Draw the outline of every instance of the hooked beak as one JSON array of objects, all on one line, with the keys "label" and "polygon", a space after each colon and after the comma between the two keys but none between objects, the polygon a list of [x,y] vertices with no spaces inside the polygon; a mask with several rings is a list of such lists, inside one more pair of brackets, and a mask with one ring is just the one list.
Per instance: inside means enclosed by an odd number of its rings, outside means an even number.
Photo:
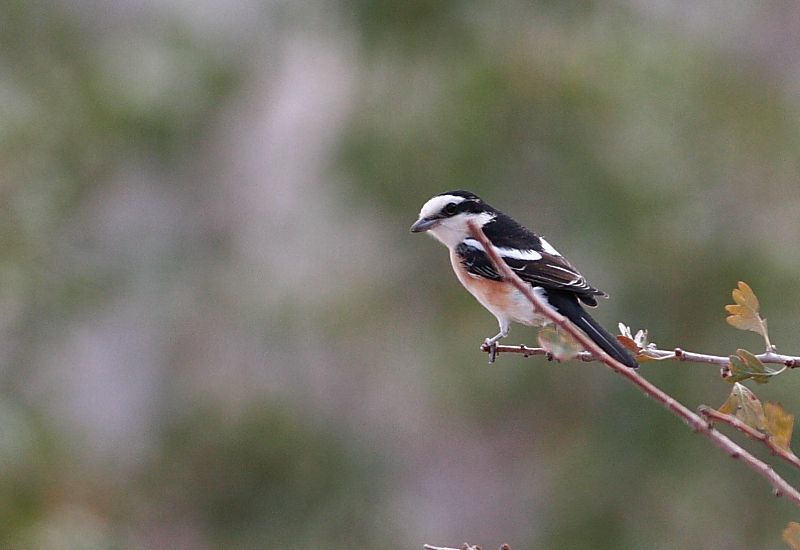
[{"label": "hooked beak", "polygon": [[423,232],[427,231],[436,225],[441,220],[437,218],[420,218],[411,226],[410,231],[415,233],[419,232]]}]

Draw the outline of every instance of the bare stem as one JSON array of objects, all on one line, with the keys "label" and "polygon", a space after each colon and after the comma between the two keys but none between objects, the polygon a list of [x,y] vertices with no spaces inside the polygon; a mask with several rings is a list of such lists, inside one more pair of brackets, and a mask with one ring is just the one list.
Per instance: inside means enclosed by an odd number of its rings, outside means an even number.
[{"label": "bare stem", "polygon": [[[423,547],[424,550],[481,550],[481,547],[476,545],[475,546],[465,543],[459,548],[441,547],[425,544]],[[508,544],[504,544],[500,546],[499,550],[511,550]]]},{"label": "bare stem", "polygon": [[485,251],[491,258],[499,273],[529,300],[536,312],[546,317],[553,323],[567,332],[584,346],[586,350],[603,362],[606,366],[627,379],[669,410],[685,421],[693,430],[706,436],[714,444],[733,458],[739,460],[766,479],[772,486],[777,496],[784,496],[800,507],[800,492],[782,478],[768,465],[757,458],[716,429],[711,424],[644,378],[635,370],[625,366],[608,355],[584,333],[563,316],[548,306],[534,294],[531,286],[520,279],[501,258],[481,229],[471,220],[469,224],[472,235],[482,244]]},{"label": "bare stem", "polygon": [[773,454],[778,456],[800,470],[800,459],[794,453],[775,444],[774,440],[766,433],[758,430],[748,425],[732,415],[726,414],[707,406],[703,405],[698,408],[699,413],[711,422],[716,421],[725,423],[740,431],[752,439],[763,442],[770,450]]},{"label": "bare stem", "polygon": [[[652,349],[647,350],[642,354],[657,360],[672,360],[721,366],[727,366],[730,362],[730,357],[686,351],[679,347],[672,350]],[[755,356],[763,363],[779,364],[789,368],[800,368],[800,357],[784,355],[770,351]],[[522,345],[497,345],[496,354],[505,353],[516,353],[524,356],[547,355],[547,351],[539,347],[529,347]],[[591,353],[584,352],[575,357],[580,360],[588,362],[601,360]],[[487,346],[483,351],[490,351]]]}]

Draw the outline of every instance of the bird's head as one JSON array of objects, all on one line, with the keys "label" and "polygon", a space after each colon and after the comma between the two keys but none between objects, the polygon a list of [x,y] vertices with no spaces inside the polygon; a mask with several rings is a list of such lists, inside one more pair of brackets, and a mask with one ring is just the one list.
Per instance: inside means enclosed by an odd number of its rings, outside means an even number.
[{"label": "bird's head", "polygon": [[468,191],[458,190],[440,194],[427,201],[420,210],[419,218],[410,228],[410,232],[428,232],[448,247],[453,248],[470,236],[468,221],[475,221],[480,228],[496,217],[497,211],[474,194]]}]

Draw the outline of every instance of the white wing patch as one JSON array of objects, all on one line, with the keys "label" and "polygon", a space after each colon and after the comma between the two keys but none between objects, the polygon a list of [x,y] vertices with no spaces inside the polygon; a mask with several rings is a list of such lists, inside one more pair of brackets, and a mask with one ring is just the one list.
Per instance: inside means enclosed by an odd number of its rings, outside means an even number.
[{"label": "white wing patch", "polygon": [[551,255],[556,256],[561,256],[561,254],[547,241],[542,237],[540,237],[540,244],[545,252]]},{"label": "white wing patch", "polygon": [[[538,252],[533,250],[526,250],[503,247],[495,247],[495,249],[502,257],[526,261],[537,261],[542,259],[542,255]],[[464,243],[470,246],[485,252],[485,249],[481,243],[474,239],[465,239]]]},{"label": "white wing patch", "polygon": [[542,255],[538,252],[533,250],[524,250],[511,248],[500,247],[496,248],[502,257],[527,261],[537,261],[542,259]]},{"label": "white wing patch", "polygon": [[468,238],[463,241],[465,245],[475,248],[484,252],[485,252],[485,249],[481,243],[475,239],[471,238]]}]

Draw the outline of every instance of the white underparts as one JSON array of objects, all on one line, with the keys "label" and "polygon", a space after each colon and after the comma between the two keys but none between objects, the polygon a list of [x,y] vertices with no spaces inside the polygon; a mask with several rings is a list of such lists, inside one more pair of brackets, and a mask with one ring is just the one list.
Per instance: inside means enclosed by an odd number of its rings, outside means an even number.
[{"label": "white underparts", "polygon": [[[467,221],[474,221],[480,228],[496,217],[495,214],[486,212],[476,213],[467,213],[465,212],[452,217],[442,219],[434,226],[428,232],[449,248],[454,248],[472,236]],[[423,213],[428,206],[423,207]]]}]

